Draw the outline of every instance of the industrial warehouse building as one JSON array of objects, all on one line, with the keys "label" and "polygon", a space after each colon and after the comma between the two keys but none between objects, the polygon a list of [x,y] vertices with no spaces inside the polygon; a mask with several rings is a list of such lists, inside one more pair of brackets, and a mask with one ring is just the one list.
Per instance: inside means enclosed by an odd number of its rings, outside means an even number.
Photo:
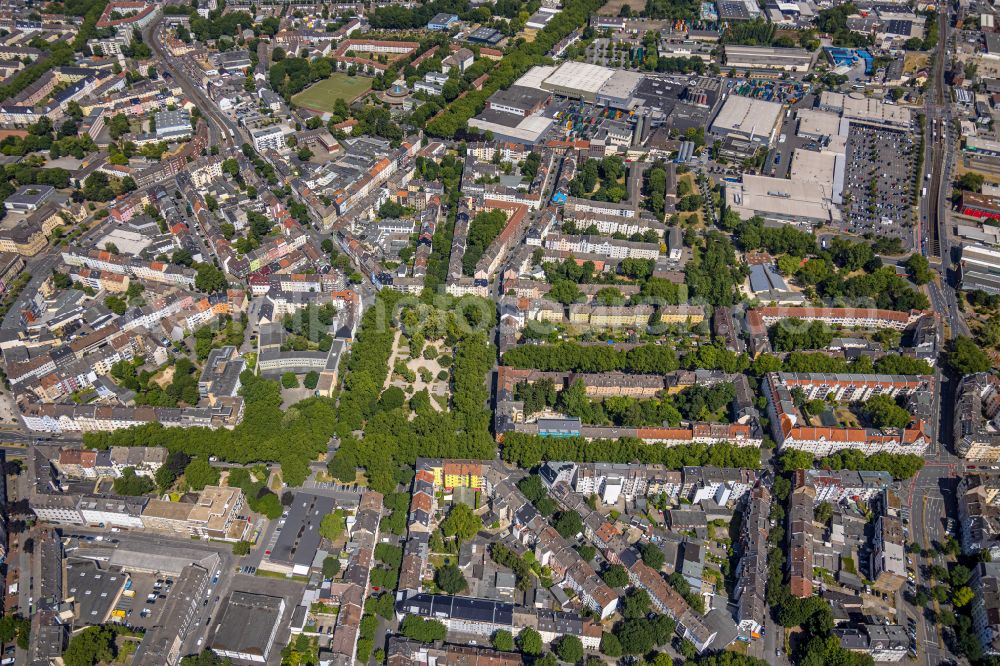
[{"label": "industrial warehouse building", "polygon": [[625,110],[630,110],[642,101],[633,96],[638,86],[643,79],[643,75],[637,72],[621,71],[616,71],[600,88],[597,95],[597,103],[608,107]]},{"label": "industrial warehouse building", "polygon": [[762,17],[763,13],[761,9],[755,0],[720,0],[717,4],[719,19],[727,22],[750,21]]},{"label": "industrial warehouse building", "polygon": [[815,151],[796,149],[794,153],[789,174],[790,180],[824,184],[829,186],[831,199],[836,204],[843,204],[843,193],[845,178],[845,156],[843,152],[823,151]]},{"label": "industrial warehouse building", "polygon": [[490,131],[498,140],[529,144],[537,143],[552,124],[552,118],[545,115],[544,111],[553,94],[622,110],[632,110],[644,102],[637,92],[645,77],[641,73],[622,71],[580,62],[568,62],[558,66],[535,66],[520,77],[509,89],[495,92],[488,100],[486,109],[468,123],[483,132]]},{"label": "industrial warehouse building", "polygon": [[542,88],[556,94],[566,97],[580,99],[592,103],[596,103],[598,93],[603,85],[615,74],[615,70],[597,65],[579,62],[567,62],[560,66],[541,83]]},{"label": "industrial warehouse building", "polygon": [[773,69],[796,72],[805,72],[809,70],[812,63],[812,54],[807,50],[799,48],[784,48],[725,45],[726,65],[733,68],[754,69]]},{"label": "industrial warehouse building", "polygon": [[578,62],[567,62],[555,68],[543,67],[532,68],[522,79],[529,79],[531,83],[523,83],[519,80],[520,85],[535,85],[540,88],[562,96],[621,109],[630,109],[640,102],[632,97],[644,76],[639,73],[612,69],[602,66]]},{"label": "industrial warehouse building", "polygon": [[783,104],[734,95],[730,95],[711,125],[711,132],[721,137],[731,137],[740,138],[766,145],[770,144],[774,138],[783,110]]},{"label": "industrial warehouse building", "polygon": [[856,92],[848,94],[826,91],[822,91],[818,109],[839,114],[845,119],[863,124],[894,129],[910,130],[912,123],[912,115],[910,109],[903,106],[886,104],[879,99],[871,98]]},{"label": "industrial warehouse building", "polygon": [[223,603],[218,615],[219,619],[215,629],[215,633],[210,642],[210,649],[221,657],[260,663],[267,663],[285,608],[284,598],[257,594],[233,591]]},{"label": "industrial warehouse building", "polygon": [[840,208],[832,201],[833,193],[831,184],[801,180],[790,180],[763,176],[743,175],[741,183],[726,183],[724,204],[745,219],[758,215],[769,221],[807,226],[839,222],[841,218]]},{"label": "industrial warehouse building", "polygon": [[518,85],[514,85],[507,89],[498,91],[491,96],[488,101],[488,108],[493,111],[510,114],[524,118],[542,109],[549,100],[551,96],[543,90]]}]

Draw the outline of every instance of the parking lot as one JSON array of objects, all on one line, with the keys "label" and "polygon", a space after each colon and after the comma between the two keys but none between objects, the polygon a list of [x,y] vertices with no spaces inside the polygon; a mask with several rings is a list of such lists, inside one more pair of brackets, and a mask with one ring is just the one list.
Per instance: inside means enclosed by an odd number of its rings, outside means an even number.
[{"label": "parking lot", "polygon": [[848,136],[846,156],[844,198],[846,207],[844,222],[847,231],[854,233],[874,232],[879,235],[888,235],[908,239],[909,229],[913,222],[913,178],[915,145],[911,136],[904,132],[852,124]]},{"label": "parking lot", "polygon": [[122,595],[114,608],[125,612],[123,623],[136,627],[148,628],[154,626],[159,619],[159,615],[172,589],[174,581],[171,576],[159,576],[143,573],[132,573],[130,577],[132,589],[134,596],[130,597]]},{"label": "parking lot", "polygon": [[597,38],[586,48],[586,62],[596,65],[628,69],[635,69],[632,65],[636,62],[641,63],[644,56],[644,47],[641,41],[637,39],[630,41],[601,38]]}]

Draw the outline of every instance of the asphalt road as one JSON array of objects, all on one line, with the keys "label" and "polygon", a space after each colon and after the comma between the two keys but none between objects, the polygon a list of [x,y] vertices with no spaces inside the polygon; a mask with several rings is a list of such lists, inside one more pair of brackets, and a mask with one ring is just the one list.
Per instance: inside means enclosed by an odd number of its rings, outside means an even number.
[{"label": "asphalt road", "polygon": [[[81,439],[81,433],[62,433],[58,434],[48,433],[30,433],[11,431],[2,431],[0,434],[0,448],[4,448],[9,451],[11,448],[24,447],[31,443],[44,443],[49,442],[54,444],[67,443],[78,443]],[[11,445],[11,447],[3,447],[4,443]]]},{"label": "asphalt road", "polygon": [[[762,660],[770,664],[781,666],[790,663],[784,649],[784,629],[773,621],[770,614],[766,614],[765,631],[762,638],[751,643],[748,647],[748,655]],[[780,648],[781,656],[776,655]]]},{"label": "asphalt road", "polygon": [[[912,483],[909,498],[911,539],[925,549],[927,556],[914,557],[917,585],[928,589],[937,584],[929,579],[929,567],[934,564],[945,565],[945,559],[934,551],[935,544],[943,543],[947,535],[945,531],[946,509],[952,498],[949,488],[954,486],[947,477],[955,474],[955,466],[939,460],[928,462]],[[910,614],[917,619],[918,663],[936,666],[951,657],[940,634],[938,625],[934,622],[928,608],[911,608]]]},{"label": "asphalt road", "polygon": [[149,44],[159,57],[166,69],[189,98],[196,102],[209,127],[209,145],[238,147],[242,143],[244,136],[238,124],[224,116],[218,108],[204,93],[199,86],[193,83],[179,65],[177,59],[164,49],[162,41],[164,30],[162,24],[165,16],[161,15],[144,29],[144,41]]},{"label": "asphalt road", "polygon": [[[954,285],[957,281],[952,269],[946,190],[949,185],[953,151],[950,105],[947,98],[944,77],[946,59],[943,55],[948,43],[948,11],[939,13],[940,37],[931,86],[926,99],[925,174],[929,168],[930,179],[923,179],[929,194],[921,198],[918,233],[921,238],[924,254],[933,261],[939,256],[941,277],[928,285],[932,309],[940,314],[953,335],[969,335],[969,329],[958,308]],[[934,564],[946,565],[946,558],[936,552],[935,545],[943,543],[948,535],[945,529],[948,514],[955,515],[954,492],[957,481],[956,474],[961,472],[961,461],[953,452],[953,423],[954,383],[938,371],[938,390],[935,397],[935,434],[933,448],[925,457],[925,466],[910,483],[905,501],[910,510],[910,540],[924,548],[924,556],[913,557],[917,586],[930,588],[939,583],[930,580],[929,569]],[[937,624],[931,620],[930,608],[911,608],[911,615],[917,619],[918,663],[935,666],[951,658]]]}]

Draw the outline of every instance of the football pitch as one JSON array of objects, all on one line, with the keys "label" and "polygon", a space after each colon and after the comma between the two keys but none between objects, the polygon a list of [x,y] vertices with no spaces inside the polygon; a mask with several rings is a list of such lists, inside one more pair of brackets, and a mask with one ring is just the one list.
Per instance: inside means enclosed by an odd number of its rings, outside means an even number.
[{"label": "football pitch", "polygon": [[298,106],[320,112],[328,112],[333,111],[336,98],[342,98],[349,104],[358,97],[370,90],[372,81],[369,77],[357,76],[352,77],[338,72],[293,96],[292,101]]}]

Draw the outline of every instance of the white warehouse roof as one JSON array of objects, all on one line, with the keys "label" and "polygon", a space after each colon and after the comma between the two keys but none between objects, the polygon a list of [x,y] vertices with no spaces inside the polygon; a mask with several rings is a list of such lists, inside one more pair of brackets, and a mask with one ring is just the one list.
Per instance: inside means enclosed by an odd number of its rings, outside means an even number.
[{"label": "white warehouse roof", "polygon": [[602,66],[579,62],[566,62],[557,68],[555,72],[543,82],[546,87],[557,87],[563,89],[574,90],[595,95],[601,88],[614,74],[615,70]]},{"label": "white warehouse roof", "polygon": [[839,221],[841,217],[840,209],[832,202],[833,193],[829,184],[800,180],[790,180],[763,176],[743,175],[741,183],[727,183],[725,188],[726,204],[744,218],[760,215],[766,219],[790,222],[826,223]]},{"label": "white warehouse roof", "polygon": [[556,70],[556,66],[551,65],[533,66],[528,71],[515,81],[515,85],[533,88],[542,90],[542,83]]},{"label": "white warehouse roof", "polygon": [[774,131],[783,110],[783,104],[734,95],[730,95],[712,124],[712,131],[721,134],[734,133],[745,136],[763,137],[769,140]]}]

